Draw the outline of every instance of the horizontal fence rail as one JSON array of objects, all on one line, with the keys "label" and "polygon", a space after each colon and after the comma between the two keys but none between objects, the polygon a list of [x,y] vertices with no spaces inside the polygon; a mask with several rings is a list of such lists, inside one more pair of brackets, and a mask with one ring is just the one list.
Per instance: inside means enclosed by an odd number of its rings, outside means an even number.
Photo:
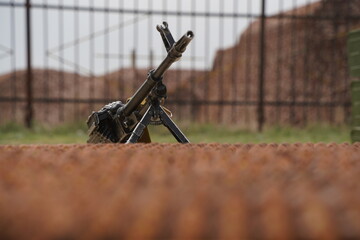
[{"label": "horizontal fence rail", "polygon": [[[178,11],[165,11],[128,9],[112,8],[92,7],[70,6],[55,4],[44,4],[32,3],[30,6],[35,9],[46,9],[51,10],[72,11],[97,12],[108,13],[131,14],[161,15],[176,16],[181,16],[212,17],[237,18],[261,18],[262,14],[238,13],[226,13],[204,12]],[[335,15],[327,16],[305,15],[297,15],[283,14],[281,13],[277,16],[267,15],[266,18],[278,18],[305,19],[328,20],[333,20],[339,16]],[[21,8],[26,7],[26,3],[10,2],[0,2],[0,6],[7,7],[19,7]],[[359,20],[360,16],[354,15],[348,15],[343,18],[350,20]]]}]

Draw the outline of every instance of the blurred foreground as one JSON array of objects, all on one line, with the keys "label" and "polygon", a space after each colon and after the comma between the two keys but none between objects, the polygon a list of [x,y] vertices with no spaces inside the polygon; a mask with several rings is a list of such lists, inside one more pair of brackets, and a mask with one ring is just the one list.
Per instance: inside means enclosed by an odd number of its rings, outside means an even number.
[{"label": "blurred foreground", "polygon": [[360,144],[303,144],[236,144],[141,144],[121,145],[117,144],[95,145],[42,145],[0,146],[0,239],[6,239],[281,239],[360,239],[360,190],[358,183],[360,179]]}]

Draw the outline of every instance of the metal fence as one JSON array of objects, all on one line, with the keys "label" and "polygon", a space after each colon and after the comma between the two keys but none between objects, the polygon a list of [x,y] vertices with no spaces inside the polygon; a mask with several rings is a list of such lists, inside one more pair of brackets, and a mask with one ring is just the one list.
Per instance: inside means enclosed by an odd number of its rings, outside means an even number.
[{"label": "metal fence", "polygon": [[165,19],[176,38],[191,29],[195,32],[195,39],[180,62],[175,64],[166,76],[169,92],[168,106],[180,120],[232,124],[261,130],[264,125],[285,124],[303,125],[314,122],[347,123],[350,115],[349,77],[347,67],[346,38],[349,31],[360,26],[360,4],[358,0],[341,1],[337,0],[312,1],[308,0],[241,0],[158,1],[148,0],[120,1],[13,0],[0,2],[1,31],[0,44],[0,94],[1,122],[22,121],[29,127],[33,121],[49,124],[83,120],[94,110],[111,101],[119,100],[126,101],[146,77],[147,71],[157,65],[165,55],[160,37],[154,27]]}]

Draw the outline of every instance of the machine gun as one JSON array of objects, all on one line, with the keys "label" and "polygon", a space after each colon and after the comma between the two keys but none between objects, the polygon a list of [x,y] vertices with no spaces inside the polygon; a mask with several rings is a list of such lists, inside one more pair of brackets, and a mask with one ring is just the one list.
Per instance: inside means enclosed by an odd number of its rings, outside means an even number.
[{"label": "machine gun", "polygon": [[146,80],[131,98],[124,104],[120,101],[113,102],[103,107],[100,111],[92,113],[87,120],[87,124],[89,128],[89,136],[88,143],[124,143],[151,142],[147,127],[149,124],[164,125],[179,142],[184,143],[190,142],[177,126],[170,118],[171,112],[161,105],[167,97],[167,90],[163,80],[163,76],[165,72],[172,64],[180,59],[186,48],[194,36],[193,32],[189,31],[185,34],[176,42],[174,40],[166,22],[161,25],[157,25],[157,29],[160,33],[167,52],[167,56],[156,69],[150,70]]}]

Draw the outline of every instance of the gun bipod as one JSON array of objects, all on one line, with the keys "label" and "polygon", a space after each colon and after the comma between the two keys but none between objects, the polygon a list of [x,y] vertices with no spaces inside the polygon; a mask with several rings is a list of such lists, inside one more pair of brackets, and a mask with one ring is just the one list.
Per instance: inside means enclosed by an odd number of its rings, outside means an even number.
[{"label": "gun bipod", "polygon": [[[167,113],[167,111],[160,105],[161,99],[166,98],[166,86],[161,82],[159,82],[153,92],[152,96],[148,98],[149,100],[149,106],[145,113],[134,129],[132,133],[126,143],[136,143],[142,135],[144,131],[151,122],[155,121],[159,122],[166,127],[178,142],[183,143],[191,143],[187,138],[173,121]],[[157,91],[158,88],[161,88],[161,90]],[[162,93],[158,95],[155,93]]]}]

